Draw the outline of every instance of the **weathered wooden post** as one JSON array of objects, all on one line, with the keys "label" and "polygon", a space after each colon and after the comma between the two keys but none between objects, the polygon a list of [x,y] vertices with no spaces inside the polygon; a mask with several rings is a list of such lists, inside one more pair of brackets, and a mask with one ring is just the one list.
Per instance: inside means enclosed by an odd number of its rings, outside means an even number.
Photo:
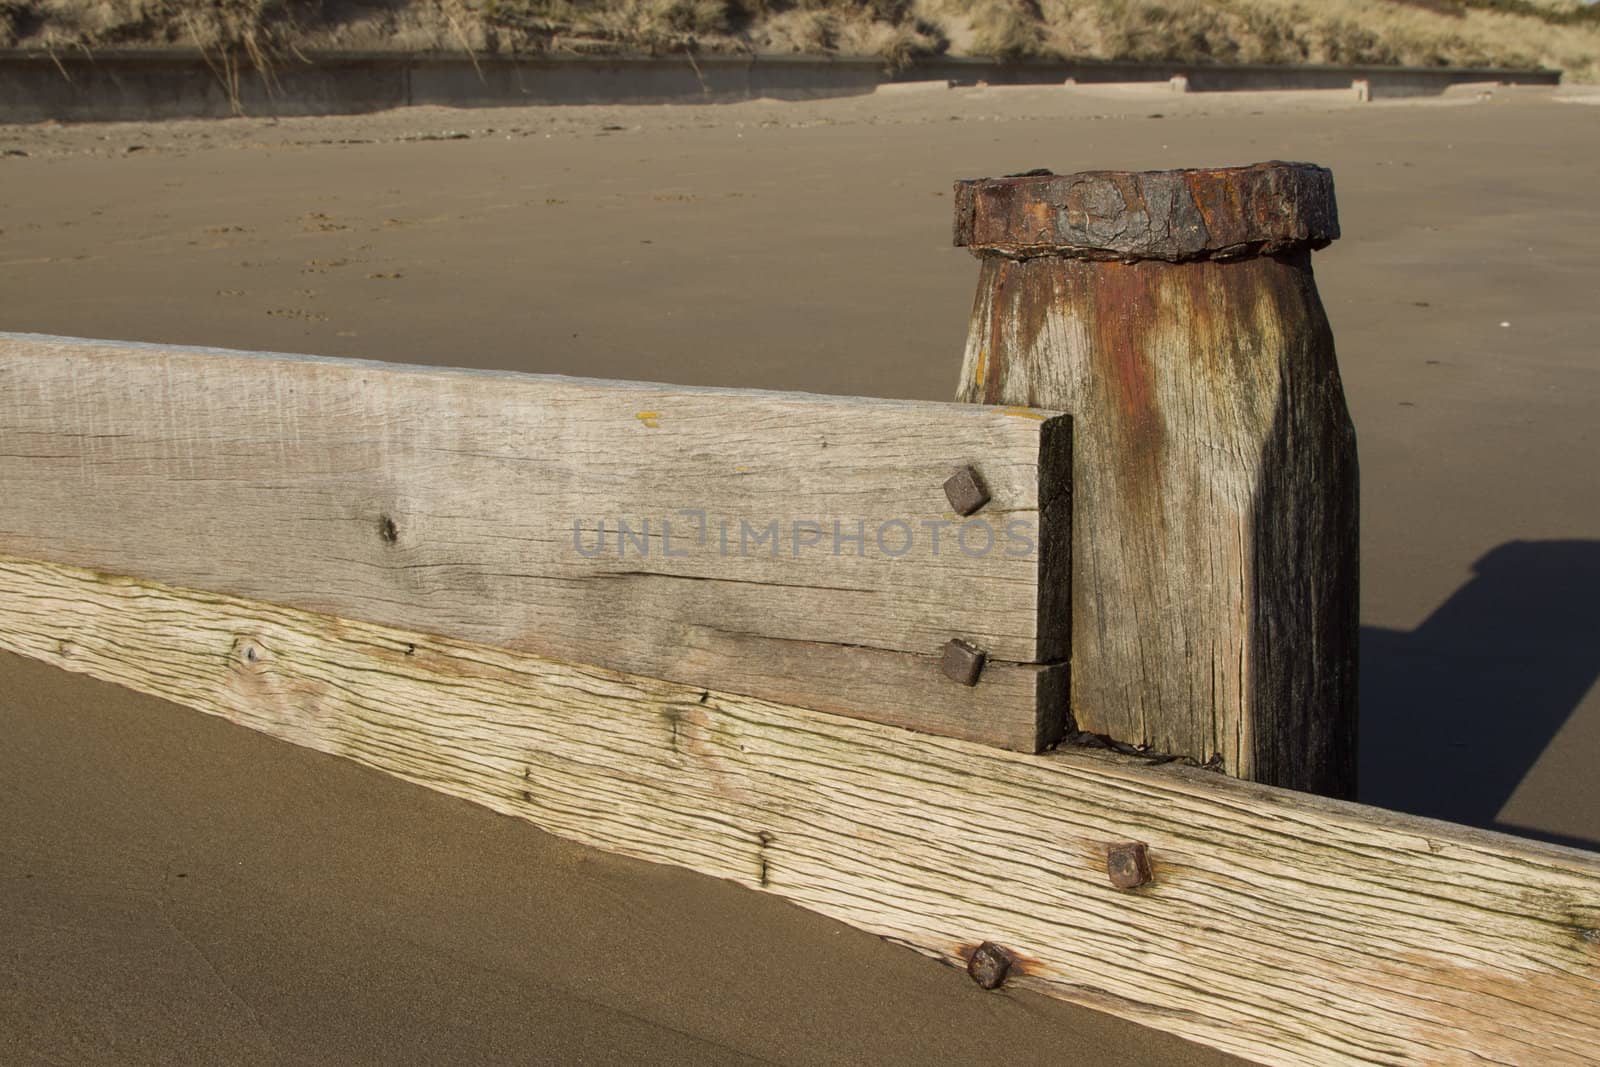
[{"label": "weathered wooden post", "polygon": [[1332,795],[1353,795],[1355,778],[1358,541],[1356,448],[1328,326],[1314,283],[1309,254],[1339,236],[1330,171],[1306,164],[1268,163],[1242,168],[1135,173],[1037,174],[957,183],[955,238],[982,262],[958,399],[1056,408],[1075,416],[1071,709],[1076,729],[1217,765],[1233,776]]}]

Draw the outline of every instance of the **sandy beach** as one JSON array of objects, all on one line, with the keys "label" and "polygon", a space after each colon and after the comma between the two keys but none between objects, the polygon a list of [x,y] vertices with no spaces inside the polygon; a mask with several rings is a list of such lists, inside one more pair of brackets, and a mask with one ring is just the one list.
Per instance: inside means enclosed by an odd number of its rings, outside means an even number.
[{"label": "sandy beach", "polygon": [[[1333,168],[1345,237],[1315,259],[1362,451],[1362,801],[1406,811],[1600,847],[1600,650],[1600,475],[1596,439],[1600,109],[1567,91],[1505,89],[1363,105],[1346,93],[1192,94],[1116,88],[905,89],[833,101],[646,108],[411,110],[367,117],[0,128],[0,329],[661,381],[929,399],[952,398],[978,269],[950,240],[951,180],[1027,170],[1140,169],[1304,159]],[[752,891],[577,848],[524,825],[196,714],[11,657],[0,657],[0,1056],[5,1062],[896,1062],[973,1061],[1178,1064],[1226,1058],[1088,1011],[1025,994],[982,994],[962,974]]]}]

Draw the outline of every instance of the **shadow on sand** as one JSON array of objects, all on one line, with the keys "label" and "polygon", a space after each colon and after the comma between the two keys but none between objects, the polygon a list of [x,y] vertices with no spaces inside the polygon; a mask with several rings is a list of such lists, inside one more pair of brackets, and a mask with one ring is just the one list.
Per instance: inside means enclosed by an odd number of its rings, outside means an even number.
[{"label": "shadow on sand", "polygon": [[1411,633],[1363,626],[1361,633],[1360,798],[1364,803],[1591,848],[1600,841],[1556,837],[1496,823],[1499,811],[1600,675],[1600,541],[1513,541],[1491,550],[1475,564],[1475,576]]}]

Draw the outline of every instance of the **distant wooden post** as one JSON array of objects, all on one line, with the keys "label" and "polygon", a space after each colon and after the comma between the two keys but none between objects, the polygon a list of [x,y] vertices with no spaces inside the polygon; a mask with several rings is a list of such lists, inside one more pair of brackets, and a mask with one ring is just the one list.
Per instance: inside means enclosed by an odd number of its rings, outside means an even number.
[{"label": "distant wooden post", "polygon": [[1357,461],[1331,335],[1314,283],[1309,254],[1339,236],[1330,172],[1305,164],[1268,163],[1240,169],[1040,175],[958,182],[955,237],[982,261],[958,399],[1055,408],[1075,418],[1071,710],[1076,729],[1214,765],[1237,777],[1336,796],[1354,794],[1358,614]]}]

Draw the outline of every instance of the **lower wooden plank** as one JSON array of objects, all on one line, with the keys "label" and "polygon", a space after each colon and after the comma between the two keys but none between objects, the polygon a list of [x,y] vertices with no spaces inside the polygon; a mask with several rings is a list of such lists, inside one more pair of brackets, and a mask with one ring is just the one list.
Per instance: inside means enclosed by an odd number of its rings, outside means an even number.
[{"label": "lower wooden plank", "polygon": [[[714,691],[61,566],[0,557],[0,647],[136,688],[487,806],[592,846],[733,879],[954,963],[987,939],[1017,955],[1013,982],[1268,1063],[1591,1063],[1600,1060],[1600,856],[1170,768],[1146,768],[1079,751],[1032,757]],[[1132,892],[1113,889],[1104,872],[1107,844],[1131,839],[1148,843],[1155,882]]]}]

